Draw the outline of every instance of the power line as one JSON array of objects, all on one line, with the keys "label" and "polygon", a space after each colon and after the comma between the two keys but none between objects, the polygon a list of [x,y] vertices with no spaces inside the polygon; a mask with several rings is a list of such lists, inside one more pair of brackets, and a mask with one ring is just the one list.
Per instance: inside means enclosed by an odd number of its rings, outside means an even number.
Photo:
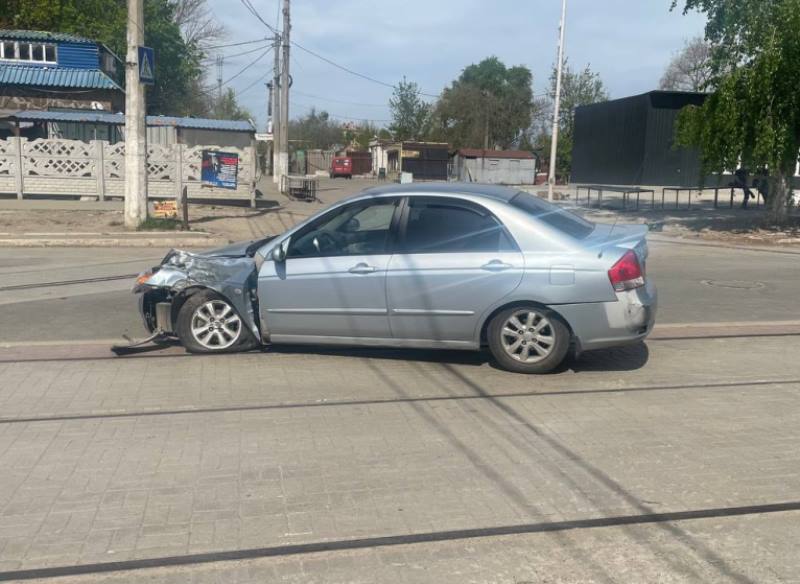
[{"label": "power line", "polygon": [[388,104],[375,104],[354,102],[329,98],[311,94],[301,92],[297,90],[293,89],[294,94],[315,99],[317,99],[334,103],[367,107],[374,107],[389,108]]},{"label": "power line", "polygon": [[[293,40],[291,44],[311,55],[337,68],[353,75],[388,88],[397,89],[395,85],[385,82],[353,70],[345,66],[335,62],[328,58],[320,54],[301,45]],[[432,94],[419,91],[418,94],[429,97],[438,98],[440,94]]]},{"label": "power line", "polygon": [[208,46],[201,46],[200,48],[203,50],[207,50],[237,46],[240,46],[249,44],[262,43],[270,41],[270,39],[267,37],[252,40],[233,43],[224,44]]},{"label": "power line", "polygon": [[[267,47],[267,45],[263,45],[252,49],[237,53],[232,54],[228,54],[220,55],[226,60],[230,59],[235,58],[260,51]],[[216,59],[207,58],[203,61],[210,62]]]},{"label": "power line", "polygon": [[[272,50],[272,46],[266,48],[266,50],[253,60],[242,68],[235,74],[220,84],[220,87],[228,84],[246,71],[251,67],[257,63]],[[201,94],[207,95],[213,92],[215,90],[211,89],[211,90],[202,91]],[[248,86],[247,90],[248,89],[252,86]]]},{"label": "power line", "polygon": [[256,85],[262,82],[269,77],[271,77],[273,72],[269,70],[267,73],[246,87],[234,93],[238,97]]},{"label": "power line", "polygon": [[262,23],[271,31],[275,34],[278,34],[278,31],[268,23],[266,22],[252,5],[250,0],[240,0],[243,5]]},{"label": "power line", "polygon": [[239,76],[247,70],[258,62],[272,50],[272,47],[270,46],[262,53],[256,58],[231,77],[224,81],[222,85],[226,85]]}]

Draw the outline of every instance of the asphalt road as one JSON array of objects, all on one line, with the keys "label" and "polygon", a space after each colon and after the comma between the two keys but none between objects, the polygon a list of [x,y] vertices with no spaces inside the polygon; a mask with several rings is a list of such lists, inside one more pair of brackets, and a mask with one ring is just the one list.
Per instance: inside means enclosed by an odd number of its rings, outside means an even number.
[{"label": "asphalt road", "polygon": [[[136,337],[144,334],[136,307],[136,297],[130,293],[132,278],[46,286],[41,284],[131,275],[158,262],[166,250],[140,249],[62,248],[40,249],[4,249],[0,257],[0,343],[79,341],[118,339],[124,334]],[[648,271],[657,283],[660,295],[659,323],[732,322],[754,322],[798,319],[797,291],[800,287],[800,255],[671,244],[652,242]]]}]

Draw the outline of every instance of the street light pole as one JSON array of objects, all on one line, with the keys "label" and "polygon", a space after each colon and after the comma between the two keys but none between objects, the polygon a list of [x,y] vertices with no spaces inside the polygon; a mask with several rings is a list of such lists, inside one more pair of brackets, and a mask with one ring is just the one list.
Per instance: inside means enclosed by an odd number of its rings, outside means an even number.
[{"label": "street light pole", "polygon": [[567,0],[562,0],[562,9],[560,25],[557,70],[553,122],[551,140],[551,147],[548,183],[548,201],[553,201],[553,191],[556,180],[556,168],[558,137],[559,112],[560,108],[561,86],[565,29]]},{"label": "street light pole", "polygon": [[145,94],[144,87],[139,78],[139,70],[138,47],[144,44],[144,35],[143,0],[128,0],[128,10],[125,102],[126,100],[125,127],[125,164],[124,223],[127,228],[136,229],[147,217],[146,135],[145,130]]}]

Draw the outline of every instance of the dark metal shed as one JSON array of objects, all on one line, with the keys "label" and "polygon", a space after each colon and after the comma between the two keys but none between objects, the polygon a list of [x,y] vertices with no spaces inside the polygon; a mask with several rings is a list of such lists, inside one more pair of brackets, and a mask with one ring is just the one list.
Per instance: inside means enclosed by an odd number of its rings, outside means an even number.
[{"label": "dark metal shed", "polygon": [[674,147],[676,118],[681,109],[689,105],[702,105],[707,94],[669,91],[653,91],[645,94],[578,107],[575,111],[575,125],[572,156],[572,182],[586,184],[696,186],[700,181],[700,159],[697,150]]}]

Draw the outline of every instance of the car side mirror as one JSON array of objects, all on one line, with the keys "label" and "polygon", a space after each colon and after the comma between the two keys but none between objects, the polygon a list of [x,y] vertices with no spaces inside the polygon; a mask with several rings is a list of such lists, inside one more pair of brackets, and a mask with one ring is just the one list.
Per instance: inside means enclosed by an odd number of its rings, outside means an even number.
[{"label": "car side mirror", "polygon": [[271,255],[273,261],[278,262],[282,262],[286,260],[288,250],[289,240],[290,239],[286,239],[278,245],[272,250]]}]

